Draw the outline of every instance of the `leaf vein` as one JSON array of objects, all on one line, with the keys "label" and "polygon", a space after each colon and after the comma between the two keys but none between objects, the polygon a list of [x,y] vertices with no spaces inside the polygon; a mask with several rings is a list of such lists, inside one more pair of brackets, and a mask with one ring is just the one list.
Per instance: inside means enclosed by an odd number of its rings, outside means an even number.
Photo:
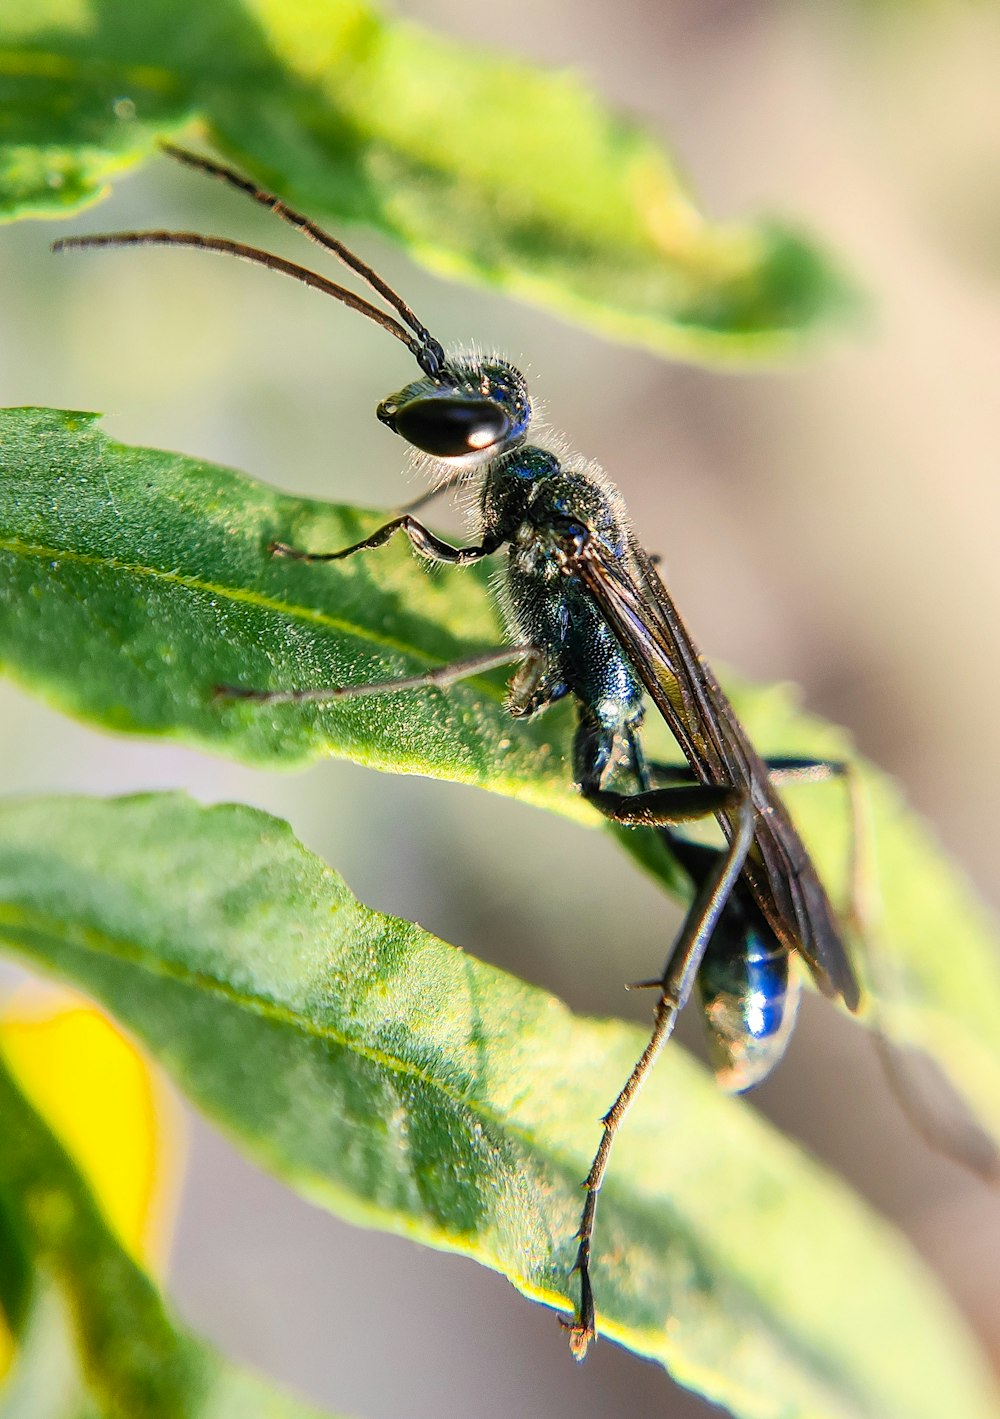
[{"label": "leaf vein", "polygon": [[538,1137],[473,1097],[450,1086],[434,1074],[387,1051],[363,1043],[349,1033],[312,1019],[288,1006],[251,992],[241,991],[207,972],[191,970],[151,954],[132,941],[112,936],[93,927],[74,929],[41,912],[7,903],[0,904],[0,932],[16,949],[19,944],[19,932],[36,934],[54,942],[130,964],[153,975],[218,996],[228,1004],[321,1041],[342,1046],[362,1058],[398,1074],[408,1076],[482,1119],[485,1123],[515,1137],[533,1149],[539,1149]]},{"label": "leaf vein", "polygon": [[[213,582],[201,577],[156,567],[106,554],[101,555],[29,542],[16,537],[0,538],[0,551],[41,560],[51,559],[118,571],[139,578],[145,577],[210,596],[215,596],[316,625],[332,632],[364,641],[383,650],[396,653],[417,661],[430,664],[444,663],[412,644],[318,609],[291,603],[249,589]],[[472,676],[495,699],[502,700],[505,694],[491,683]]]}]

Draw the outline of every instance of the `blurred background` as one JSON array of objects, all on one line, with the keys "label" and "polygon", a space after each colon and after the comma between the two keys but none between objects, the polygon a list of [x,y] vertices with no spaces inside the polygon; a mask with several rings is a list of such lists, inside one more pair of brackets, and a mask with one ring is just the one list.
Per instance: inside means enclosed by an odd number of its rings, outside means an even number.
[{"label": "blurred background", "polygon": [[[582,71],[594,87],[672,143],[707,212],[716,219],[769,209],[813,229],[872,293],[873,317],[790,366],[751,375],[682,368],[596,339],[545,314],[431,279],[373,236],[353,234],[363,251],[446,341],[492,343],[526,368],[549,421],[621,484],[645,545],[662,554],[677,601],[705,650],[754,680],[798,680],[810,708],[848,726],[862,751],[893,772],[986,897],[998,905],[992,808],[1000,753],[1000,681],[995,624],[1000,598],[1000,11],[957,4],[790,6],[766,0],[509,0],[500,10],[449,0],[399,0],[396,11],[484,45],[504,41],[521,55]],[[378,331],[310,293],[234,263],[159,251],[51,258],[47,242],[67,226],[27,222],[0,233],[0,401],[104,410],[111,436],[231,464],[291,492],[390,507],[407,495],[400,445],[373,419],[376,400],[411,376],[406,356]],[[472,1263],[350,1228],[294,1199],[196,1120],[173,1255],[171,1290],[188,1321],[219,1344],[334,1409],[378,1419],[440,1415],[707,1415],[709,1406],[676,1390],[656,1368],[602,1343],[582,1370],[571,1364],[554,1318]],[[268,776],[187,751],[91,733],[0,685],[3,791],[118,792],[181,786],[205,801],[236,798],[277,812],[374,907],[401,915],[565,997],[578,1011],[646,1016],[648,1005],[620,988],[660,963],[675,922],[673,910],[607,837],[472,790],[329,762],[298,776]],[[895,1219],[943,1279],[1000,1366],[1000,1201],[915,1140],[888,1093],[865,1034],[824,1003],[808,998],[789,1059],[753,1101]],[[101,230],[159,224],[235,235],[310,260],[292,236],[236,197],[161,160],[125,183],[86,223]],[[574,885],[582,878],[596,885],[583,914]]]}]

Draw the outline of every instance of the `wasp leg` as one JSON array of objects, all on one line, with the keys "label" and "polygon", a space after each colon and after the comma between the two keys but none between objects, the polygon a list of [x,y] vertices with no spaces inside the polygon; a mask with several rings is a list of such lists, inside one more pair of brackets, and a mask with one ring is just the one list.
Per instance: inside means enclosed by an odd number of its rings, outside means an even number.
[{"label": "wasp leg", "polygon": [[654,1024],[650,1039],[610,1110],[602,1120],[603,1134],[584,1185],[587,1194],[580,1225],[574,1269],[580,1276],[580,1302],[573,1322],[564,1322],[570,1333],[570,1347],[576,1359],[582,1360],[596,1334],[596,1316],[590,1272],[591,1252],[599,1197],[617,1132],[675,1027],[676,1019],[690,995],[709,942],[739,876],[753,839],[753,817],[749,801],[744,798],[740,804],[736,831],[726,849],[719,852],[718,863],[702,884],[666,963],[660,983],[660,995],[654,1013]]},{"label": "wasp leg", "polygon": [[217,686],[215,690],[215,698],[248,700],[258,703],[277,703],[319,701],[335,701],[386,694],[428,687],[441,688],[492,669],[519,661],[533,661],[539,654],[533,646],[501,647],[482,654],[465,658],[412,676],[386,681],[355,685],[293,689],[263,690],[230,685]]},{"label": "wasp leg", "polygon": [[[581,708],[574,745],[574,776],[583,796],[612,821],[628,826],[651,827],[700,819],[740,805],[741,792],[728,786],[710,786],[695,782],[663,788],[647,788],[643,783],[639,792],[626,793],[604,788],[603,779],[612,761],[615,744],[615,732],[591,711]],[[635,744],[632,726],[626,726],[624,732],[629,742]]]},{"label": "wasp leg", "polygon": [[[782,756],[766,760],[772,781],[779,785],[826,782],[838,778],[846,784],[850,806],[849,875],[850,887],[846,913],[855,952],[865,963],[872,988],[867,992],[870,1033],[888,1086],[904,1116],[929,1148],[965,1168],[993,1187],[1000,1184],[1000,1148],[972,1116],[965,1102],[939,1077],[921,1082],[922,1070],[891,1037],[885,1023],[885,1004],[902,992],[891,980],[887,953],[876,946],[876,891],[871,869],[872,855],[863,785],[855,767],[848,761]],[[652,778],[670,783],[691,783],[694,777],[687,765],[644,764],[639,745],[632,740],[632,768],[639,784],[648,784]],[[684,861],[695,849],[665,827],[661,831],[672,851]],[[932,1076],[939,1071],[924,1058]]]},{"label": "wasp leg", "polygon": [[[673,1031],[678,1014],[691,993],[704,954],[739,876],[753,839],[753,816],[749,801],[740,790],[693,784],[660,789],[650,788],[635,733],[636,722],[613,725],[602,720],[596,712],[582,706],[574,746],[574,773],[582,794],[612,820],[626,824],[658,827],[668,823],[704,817],[726,808],[738,810],[733,838],[703,879],[662,973],[651,1038],[614,1103],[602,1120],[603,1134],[585,1182],[586,1199],[578,1232],[578,1246],[573,1270],[580,1275],[580,1299],[573,1321],[566,1322],[573,1356],[582,1361],[597,1331],[590,1264],[598,1201],[616,1135],[634,1100]],[[603,778],[612,765],[617,735],[623,736],[632,754],[631,768],[641,790],[628,795],[603,788]]]},{"label": "wasp leg", "polygon": [[[818,783],[838,778],[849,779],[852,773],[851,765],[846,761],[818,759],[807,757],[789,757],[781,756],[765,760],[771,781],[779,786],[794,783]],[[688,764],[666,764],[654,761],[646,762],[642,758],[642,766],[648,777],[669,782],[696,782],[693,772]],[[639,746],[632,740],[636,752]],[[637,777],[640,771],[636,768]]]},{"label": "wasp leg", "polygon": [[[409,677],[363,685],[267,690],[226,685],[216,687],[216,697],[246,699],[261,703],[331,701],[377,695],[426,687],[443,687],[496,667],[522,660],[538,660],[538,654],[532,645],[498,649]],[[489,541],[478,547],[455,547],[439,538],[413,517],[404,514],[389,521],[362,541],[332,553],[310,553],[277,541],[270,544],[271,554],[301,561],[322,562],[344,559],[362,551],[381,547],[399,530],[404,531],[415,550],[429,561],[466,566],[492,553],[500,543]]]},{"label": "wasp leg", "polygon": [[404,531],[411,544],[420,555],[433,562],[455,565],[469,565],[495,552],[501,544],[502,538],[486,539],[480,546],[456,547],[440,539],[416,519],[404,512],[380,527],[368,537],[348,547],[330,553],[314,553],[294,548],[277,540],[268,546],[272,555],[306,562],[327,562],[345,559],[359,552],[383,546],[398,530]]}]

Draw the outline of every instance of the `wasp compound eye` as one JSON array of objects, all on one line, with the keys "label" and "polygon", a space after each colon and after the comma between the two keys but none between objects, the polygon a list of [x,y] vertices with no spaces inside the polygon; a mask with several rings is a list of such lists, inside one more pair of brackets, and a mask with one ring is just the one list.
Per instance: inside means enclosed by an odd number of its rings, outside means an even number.
[{"label": "wasp compound eye", "polygon": [[379,419],[419,450],[436,457],[455,458],[483,452],[503,443],[511,432],[511,419],[505,411],[491,400],[448,396],[420,398],[398,407],[390,400],[380,405],[377,412]]}]

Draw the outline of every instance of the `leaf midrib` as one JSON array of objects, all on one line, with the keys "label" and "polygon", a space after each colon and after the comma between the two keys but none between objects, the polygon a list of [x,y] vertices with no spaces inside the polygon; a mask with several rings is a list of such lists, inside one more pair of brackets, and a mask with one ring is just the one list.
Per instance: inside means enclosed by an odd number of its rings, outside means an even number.
[{"label": "leaf midrib", "polygon": [[316,1021],[290,1007],[253,992],[242,991],[208,972],[198,971],[151,954],[133,940],[113,936],[95,927],[76,928],[40,911],[4,903],[0,907],[0,930],[16,947],[18,930],[39,935],[58,947],[66,944],[83,952],[130,964],[154,976],[164,977],[187,988],[209,992],[233,1006],[323,1042],[339,1045],[387,1070],[416,1080],[505,1133],[512,1135],[539,1153],[558,1159],[559,1154],[540,1148],[537,1136],[475,1098],[452,1087],[424,1069],[389,1052],[363,1043],[347,1032]]},{"label": "leaf midrib", "polygon": [[[576,1165],[577,1159],[558,1149],[544,1146],[537,1135],[474,1097],[460,1092],[424,1069],[389,1052],[363,1044],[345,1032],[320,1023],[263,996],[238,990],[207,972],[194,971],[150,954],[130,940],[113,936],[94,927],[77,929],[39,911],[2,904],[0,908],[0,932],[17,950],[19,929],[54,943],[129,964],[154,976],[162,976],[186,987],[212,993],[230,1005],[303,1035],[342,1047],[392,1073],[411,1078],[523,1146],[535,1156],[563,1169]],[[808,1340],[791,1329],[753,1281],[729,1261],[720,1259],[719,1265],[765,1317],[820,1382],[853,1399],[853,1386],[846,1380],[836,1357],[817,1356]],[[440,1238],[448,1247],[481,1259],[519,1284],[525,1293],[564,1310],[568,1297],[539,1283],[537,1278],[499,1262],[493,1250],[473,1239],[427,1220],[417,1230]],[[644,1352],[654,1356],[661,1354],[658,1333],[638,1324],[605,1317],[603,1331]],[[643,1195],[627,1194],[627,1205],[644,1207]],[[344,1186],[326,1177],[324,1184],[343,1194]],[[28,946],[20,947],[33,960],[37,959]]]}]

